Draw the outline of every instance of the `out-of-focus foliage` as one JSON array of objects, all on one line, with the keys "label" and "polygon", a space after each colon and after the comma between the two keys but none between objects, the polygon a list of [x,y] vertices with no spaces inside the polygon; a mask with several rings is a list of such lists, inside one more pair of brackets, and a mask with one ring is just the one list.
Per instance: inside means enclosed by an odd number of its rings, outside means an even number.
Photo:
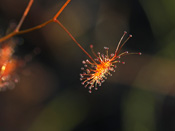
[{"label": "out-of-focus foliage", "polygon": [[[122,59],[127,63],[124,65],[119,65],[114,75],[108,79],[98,91],[94,91],[91,95],[80,83],[79,78],[80,69],[82,65],[81,61],[88,58],[60,27],[54,23],[50,24],[43,28],[34,32],[19,36],[22,40],[24,44],[18,46],[15,50],[16,54],[22,57],[29,52],[36,46],[41,48],[41,53],[37,56],[21,70],[19,74],[21,79],[14,90],[0,93],[0,130],[6,131],[13,130],[22,131],[27,130],[32,131],[36,131],[40,130],[45,131],[49,130],[56,131],[84,131],[88,130],[93,131],[97,130],[114,131],[174,131],[175,109],[175,101],[174,97],[175,93],[174,87],[175,83],[175,59],[175,4],[174,0],[145,0],[134,1],[110,0],[72,0],[63,12],[58,18],[72,34],[83,47],[91,54],[89,46],[92,43],[96,52],[104,52],[103,46],[109,47],[109,53],[114,52],[120,38],[124,31],[130,32],[133,36],[124,47],[127,50],[137,52],[143,52],[143,56],[129,56]],[[27,28],[41,23],[51,18],[59,9],[65,0],[35,0],[30,12],[24,23],[23,28]],[[3,33],[10,23],[19,20],[28,1],[20,0],[0,0],[0,26]]]}]

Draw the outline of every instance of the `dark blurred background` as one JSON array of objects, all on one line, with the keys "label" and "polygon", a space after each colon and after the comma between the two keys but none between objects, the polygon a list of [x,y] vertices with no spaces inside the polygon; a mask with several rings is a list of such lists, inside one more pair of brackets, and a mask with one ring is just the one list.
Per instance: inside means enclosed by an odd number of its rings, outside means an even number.
[{"label": "dark blurred background", "polygon": [[[41,53],[36,56],[22,68],[16,71],[20,79],[20,81],[13,90],[8,90],[4,92],[0,92],[0,131],[174,131],[175,129],[175,32],[175,0],[131,0],[72,0],[70,3],[58,18],[84,48],[88,52],[92,54],[88,45],[93,44],[96,52],[104,52],[104,46],[109,47],[109,52],[113,54],[124,30],[133,35],[123,48],[123,51],[127,50],[130,52],[142,52],[143,56],[132,55],[123,57],[122,61],[126,61],[126,65],[119,65],[112,77],[108,77],[106,81],[98,91],[92,90],[92,94],[89,94],[87,89],[82,86],[78,76],[81,73],[82,61],[88,59],[86,55],[56,23],[52,23],[41,29],[15,37],[19,41],[15,50],[15,56],[22,59],[33,51],[36,47],[41,49]],[[35,0],[33,5],[28,15],[21,28],[26,29],[42,23],[53,17],[58,10],[59,10],[66,0]],[[3,35],[12,23],[18,23],[28,3],[28,0],[0,0],[0,33]]]}]

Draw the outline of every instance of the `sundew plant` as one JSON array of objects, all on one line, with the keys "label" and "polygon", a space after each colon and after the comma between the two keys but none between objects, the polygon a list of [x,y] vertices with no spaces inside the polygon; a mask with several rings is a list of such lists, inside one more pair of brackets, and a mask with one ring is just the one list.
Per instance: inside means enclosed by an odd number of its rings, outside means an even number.
[{"label": "sundew plant", "polygon": [[[16,27],[14,31],[1,38],[0,37],[0,41],[4,46],[1,50],[1,75],[1,88],[5,88],[6,87],[11,86],[12,81],[17,82],[19,81],[15,79],[11,81],[11,74],[16,71],[15,70],[17,67],[17,63],[18,61],[12,58],[14,50],[13,48],[15,47],[13,43],[9,44],[11,42],[7,42],[8,40],[14,36],[21,34],[27,33],[43,27],[52,22],[56,23],[61,26],[61,27],[71,38],[80,48],[90,59],[90,61],[87,59],[86,61],[82,61],[85,67],[81,68],[84,72],[80,74],[80,80],[82,81],[82,85],[84,85],[89,88],[89,93],[91,93],[91,89],[94,88],[97,90],[97,85],[100,86],[104,82],[108,75],[112,76],[111,72],[115,72],[116,64],[120,63],[119,59],[123,56],[133,54],[137,54],[141,55],[141,53],[130,53],[127,51],[120,53],[121,50],[124,45],[132,35],[128,35],[130,36],[122,43],[122,41],[126,33],[126,30],[124,33],[119,42],[115,51],[115,53],[109,54],[108,53],[108,47],[105,47],[106,53],[107,54],[102,54],[99,52],[96,54],[93,50],[93,45],[90,46],[93,54],[96,58],[94,60],[91,56],[77,41],[73,36],[66,28],[57,18],[68,4],[71,0],[67,0],[61,8],[56,14],[53,18],[37,26],[27,29],[23,30],[19,30],[24,21],[33,3],[33,0],[30,0],[28,6],[27,6],[21,19]],[[7,43],[2,43],[5,41]],[[120,62],[122,63],[124,63],[124,62]]]}]

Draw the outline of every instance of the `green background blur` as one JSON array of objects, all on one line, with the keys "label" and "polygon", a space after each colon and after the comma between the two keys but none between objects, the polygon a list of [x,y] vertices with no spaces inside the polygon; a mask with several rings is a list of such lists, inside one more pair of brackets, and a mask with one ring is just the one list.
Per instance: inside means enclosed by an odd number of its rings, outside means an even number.
[{"label": "green background blur", "polygon": [[[126,31],[134,36],[126,44],[123,48],[123,51],[127,50],[130,52],[142,52],[143,56],[132,55],[121,58],[127,63],[124,65],[119,65],[112,77],[108,77],[106,81],[98,91],[92,90],[92,94],[88,94],[88,89],[84,88],[79,80],[79,74],[81,73],[82,61],[88,59],[85,54],[56,23],[52,23],[41,29],[33,32],[21,35],[16,37],[19,43],[16,49],[15,56],[22,58],[29,54],[36,47],[41,48],[41,53],[35,57],[23,68],[16,71],[21,80],[13,90],[8,90],[4,92],[0,92],[0,131],[98,131],[175,131],[175,40],[175,0],[131,0],[72,0],[63,12],[58,18],[61,22],[72,34],[83,47],[87,51],[92,54],[89,47],[90,43],[94,45],[95,52],[105,52],[103,46],[109,47],[109,52],[114,53],[118,42],[124,31]],[[35,0],[33,5],[22,27],[24,29],[32,27],[48,20],[58,11],[65,1],[63,0]],[[3,35],[9,26],[18,22],[29,0],[0,0],[0,33]]]}]

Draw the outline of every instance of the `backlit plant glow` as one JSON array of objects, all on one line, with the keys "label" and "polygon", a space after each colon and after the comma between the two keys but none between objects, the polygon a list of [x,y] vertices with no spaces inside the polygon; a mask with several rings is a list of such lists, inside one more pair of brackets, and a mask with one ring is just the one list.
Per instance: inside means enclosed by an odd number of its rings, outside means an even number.
[{"label": "backlit plant glow", "polygon": [[[25,19],[28,14],[31,7],[34,1],[35,0],[30,0],[19,22],[15,29],[10,33],[0,38],[0,91],[4,90],[7,88],[14,88],[15,84],[16,83],[20,80],[17,79],[19,78],[14,75],[18,67],[20,67],[20,63],[21,61],[17,59],[15,59],[13,55],[15,51],[14,49],[16,45],[16,43],[14,39],[13,38],[14,36],[27,33],[41,28],[47,25],[52,22],[56,22],[55,21],[62,12],[67,5],[71,0],[67,0],[63,5],[59,11],[49,20],[41,24],[34,27],[28,28],[30,29],[20,30],[20,29]],[[31,57],[31,58],[38,53],[38,49],[35,49],[32,53],[32,55],[27,55]],[[24,63],[28,61],[24,60],[23,60]]]},{"label": "backlit plant glow", "polygon": [[22,17],[14,31],[9,34],[5,36],[0,38],[0,44],[4,46],[0,48],[0,91],[4,86],[4,82],[5,84],[7,83],[8,85],[8,81],[11,81],[11,74],[16,71],[18,61],[12,57],[14,52],[14,48],[16,44],[10,44],[8,43],[12,37],[21,34],[27,33],[41,28],[53,22],[56,23],[62,27],[63,29],[71,38],[80,48],[90,59],[91,60],[86,60],[81,62],[85,65],[80,69],[84,72],[80,74],[80,80],[82,81],[82,85],[89,88],[89,93],[91,93],[93,88],[97,90],[99,85],[100,87],[103,82],[104,82],[108,75],[112,76],[111,72],[115,72],[116,64],[120,63],[124,64],[124,62],[119,62],[121,61],[119,59],[123,56],[133,54],[137,54],[141,55],[141,53],[130,53],[127,51],[120,53],[121,50],[124,45],[132,36],[133,35],[129,35],[129,37],[122,43],[123,38],[126,34],[126,32],[124,32],[124,33],[120,40],[114,53],[110,54],[108,54],[109,49],[108,47],[104,47],[106,54],[102,54],[99,52],[96,54],[93,49],[93,45],[90,45],[91,50],[95,58],[92,58],[92,57],[77,41],[61,22],[57,19],[58,17],[62,12],[71,0],[67,0],[63,5],[59,11],[49,20],[41,24],[31,28],[23,30],[19,30],[24,21],[32,5],[34,0],[30,0],[28,5],[26,8]]},{"label": "backlit plant glow", "polygon": [[141,53],[130,53],[127,51],[124,52],[119,54],[120,51],[123,46],[128,40],[133,35],[129,35],[129,36],[123,44],[121,45],[122,40],[124,37],[126,33],[125,31],[119,42],[116,50],[114,54],[113,53],[109,55],[108,52],[109,48],[108,47],[104,47],[105,51],[106,49],[106,54],[101,54],[99,51],[96,55],[95,52],[93,50],[93,45],[90,46],[92,52],[96,58],[94,59],[90,59],[93,61],[91,62],[87,59],[86,61],[82,61],[82,62],[84,65],[85,66],[81,68],[84,72],[81,74],[80,75],[81,78],[79,79],[82,81],[82,85],[84,85],[89,88],[89,93],[91,93],[91,89],[94,88],[97,90],[99,85],[100,87],[102,83],[106,80],[108,75],[111,76],[112,76],[111,72],[115,72],[116,64],[120,63],[125,64],[125,62],[120,62],[120,60],[121,56],[133,54],[137,54],[141,55]]},{"label": "backlit plant glow", "polygon": [[93,49],[93,45],[90,45],[90,47],[94,56],[97,58],[93,59],[91,55],[87,52],[85,50],[77,41],[72,35],[66,28],[65,26],[60,23],[60,21],[56,20],[56,21],[71,38],[82,50],[90,59],[91,60],[82,61],[82,62],[84,65],[85,66],[80,69],[84,71],[80,75],[80,80],[82,81],[82,85],[89,88],[89,93],[93,92],[92,91],[92,88],[96,88],[94,89],[97,90],[99,85],[100,87],[103,82],[104,82],[108,75],[112,76],[111,72],[115,72],[116,65],[117,63],[121,63],[123,64],[126,62],[120,62],[120,60],[121,56],[135,54],[141,55],[141,53],[130,53],[127,51],[120,53],[120,52],[122,48],[125,44],[132,36],[133,35],[129,35],[129,36],[122,44],[122,41],[127,32],[125,31],[118,44],[114,54],[110,54],[109,56],[108,52],[109,48],[108,47],[104,47],[105,51],[106,49],[106,55],[102,54],[99,52],[96,54]]}]

